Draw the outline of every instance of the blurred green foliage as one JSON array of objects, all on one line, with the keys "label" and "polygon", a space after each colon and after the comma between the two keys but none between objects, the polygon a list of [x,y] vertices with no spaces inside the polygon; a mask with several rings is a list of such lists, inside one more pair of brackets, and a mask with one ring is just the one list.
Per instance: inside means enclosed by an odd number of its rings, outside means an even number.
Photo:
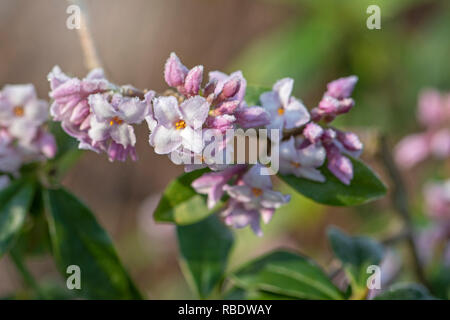
[{"label": "blurred green foliage", "polygon": [[[450,2],[443,0],[325,0],[318,1],[309,0],[265,0],[288,8],[291,16],[272,33],[263,36],[247,47],[233,63],[230,69],[242,69],[249,82],[269,86],[277,79],[288,76],[296,80],[295,91],[310,108],[315,107],[324,91],[327,82],[338,77],[354,74],[358,75],[360,79],[354,94],[357,104],[351,115],[340,119],[347,125],[372,126],[392,132],[404,134],[415,126],[415,111],[417,94],[422,87],[433,86],[447,90],[450,86],[450,66],[447,61],[450,54],[449,32],[450,28]],[[366,12],[368,5],[378,5],[381,10],[381,30],[369,30],[366,26],[366,21],[369,16]]]}]

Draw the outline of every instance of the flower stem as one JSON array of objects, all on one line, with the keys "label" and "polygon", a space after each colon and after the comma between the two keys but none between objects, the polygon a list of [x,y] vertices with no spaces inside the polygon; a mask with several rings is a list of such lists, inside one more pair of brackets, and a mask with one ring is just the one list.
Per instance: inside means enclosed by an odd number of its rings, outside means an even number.
[{"label": "flower stem", "polygon": [[394,160],[385,136],[381,136],[380,139],[381,155],[383,162],[392,181],[393,186],[392,189],[392,205],[403,221],[405,228],[405,239],[408,245],[413,260],[415,273],[419,281],[429,288],[429,286],[419,256],[417,247],[414,238],[414,228],[412,223],[407,194],[405,185],[400,172]]},{"label": "flower stem", "polygon": [[79,37],[81,46],[84,54],[84,62],[87,69],[90,70],[97,68],[102,68],[102,64],[97,50],[95,46],[94,40],[89,26],[89,19],[86,7],[84,0],[67,0],[71,3],[79,6],[80,10],[80,28],[76,29]]},{"label": "flower stem", "polygon": [[21,275],[23,279],[23,282],[29,287],[34,290],[38,299],[42,299],[42,300],[46,299],[46,295],[43,293],[38,284],[32,275],[28,270],[22,259],[21,255],[15,250],[13,248],[10,252],[10,254],[11,258],[17,269]]}]

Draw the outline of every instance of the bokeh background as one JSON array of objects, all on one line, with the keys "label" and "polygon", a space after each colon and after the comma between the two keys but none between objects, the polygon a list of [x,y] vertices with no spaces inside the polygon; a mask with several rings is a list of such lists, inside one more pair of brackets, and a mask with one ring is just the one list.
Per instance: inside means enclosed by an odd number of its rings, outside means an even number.
[{"label": "bokeh background", "polygon": [[[310,108],[315,107],[324,91],[327,81],[355,73],[360,79],[355,91],[356,106],[351,113],[339,120],[341,126],[354,129],[362,135],[366,148],[363,158],[390,184],[377,157],[375,135],[382,132],[394,143],[404,134],[419,129],[415,115],[417,95],[422,88],[431,86],[443,90],[450,90],[450,2],[445,0],[149,0],[87,0],[93,35],[109,79],[114,82],[162,91],[166,88],[163,78],[163,66],[170,52],[175,51],[187,66],[203,64],[206,71],[221,70],[228,72],[242,70],[249,83],[270,86],[277,79],[288,76],[296,80],[295,93]],[[160,194],[169,181],[182,172],[182,168],[174,165],[165,157],[156,155],[147,143],[148,129],[143,124],[138,130],[138,152],[140,159],[135,163],[109,163],[104,155],[86,153],[64,180],[64,184],[93,209],[101,223],[112,236],[121,258],[140,289],[151,299],[177,298],[193,298],[178,266],[176,238],[172,226],[154,224],[152,214]],[[46,76],[56,63],[66,72],[81,77],[87,73],[76,31],[66,29],[67,2],[60,0],[0,0],[0,87],[8,83],[34,83],[41,98],[47,98],[49,89]],[[259,239],[248,230],[239,230],[236,234],[238,238],[231,262],[231,268],[275,247],[285,246],[297,249],[319,261],[328,271],[334,267],[324,233],[328,225],[337,225],[353,234],[364,234],[383,239],[398,231],[402,224],[390,208],[388,198],[356,208],[334,208],[318,205],[300,196],[294,196],[291,204],[279,210],[270,224],[264,228],[265,236]],[[420,188],[424,177],[436,174],[432,163],[405,174],[412,197],[416,225],[425,224]],[[64,283],[48,255],[37,255],[26,258],[31,270],[44,286],[52,287]],[[26,295],[19,276],[6,256],[0,262],[0,297],[15,293]],[[382,30],[368,30],[366,26],[366,8],[373,3],[381,6]],[[410,278],[407,268],[402,268],[399,277]],[[291,192],[286,186],[278,184],[280,189]]]}]

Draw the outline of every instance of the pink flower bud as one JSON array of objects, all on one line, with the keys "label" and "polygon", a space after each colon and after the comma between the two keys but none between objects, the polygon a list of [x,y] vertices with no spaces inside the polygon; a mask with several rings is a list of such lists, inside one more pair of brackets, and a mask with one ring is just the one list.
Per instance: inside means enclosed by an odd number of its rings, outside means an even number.
[{"label": "pink flower bud", "polygon": [[240,101],[238,100],[230,100],[232,101],[227,101],[222,103],[213,111],[215,115],[229,114],[233,114],[240,104]]},{"label": "pink flower bud", "polygon": [[314,123],[310,123],[306,125],[304,130],[303,131],[303,135],[312,143],[316,143],[321,137],[324,131],[321,126],[318,125]]},{"label": "pink flower bud", "polygon": [[327,89],[328,89],[326,95],[333,97],[337,99],[342,99],[349,98],[358,80],[358,76],[350,76],[348,77],[340,78],[329,83],[328,82]]},{"label": "pink flower bud", "polygon": [[226,115],[212,116],[211,118],[211,116],[207,118],[205,124],[208,128],[215,129],[220,130],[218,131],[224,132],[229,129],[233,129],[233,123],[234,123],[236,119],[233,115]]},{"label": "pink flower bud", "polygon": [[344,184],[349,185],[353,177],[353,166],[351,162],[348,158],[343,156],[338,150],[333,148],[332,150],[328,150],[327,154],[328,158],[328,162],[327,166],[330,171]]},{"label": "pink flower bud", "polygon": [[203,66],[196,66],[189,71],[185,79],[183,93],[188,96],[193,96],[198,94],[202,82],[203,76]]},{"label": "pink flower bud", "polygon": [[183,65],[175,53],[172,52],[165,65],[164,77],[166,82],[169,86],[174,87],[182,86],[188,73],[188,69]]},{"label": "pink flower bud", "polygon": [[239,92],[240,88],[240,80],[238,77],[234,77],[224,83],[222,91],[219,97],[220,100],[225,100],[233,97]]},{"label": "pink flower bud", "polygon": [[353,99],[351,98],[347,98],[340,101],[339,100],[339,105],[337,113],[339,114],[343,114],[349,112],[353,107],[355,103]]},{"label": "pink flower bud", "polygon": [[345,149],[349,150],[350,151],[358,151],[362,150],[363,146],[363,145],[356,134],[352,132],[344,132],[338,131],[337,134],[337,140],[342,143]]},{"label": "pink flower bud", "polygon": [[323,113],[324,114],[328,114],[337,113],[339,108],[340,104],[338,100],[334,98],[329,96],[325,96],[320,102],[318,107]]},{"label": "pink flower bud", "polygon": [[242,107],[236,110],[236,120],[239,125],[243,128],[248,128],[264,126],[268,125],[271,122],[269,113],[264,109],[260,107]]}]

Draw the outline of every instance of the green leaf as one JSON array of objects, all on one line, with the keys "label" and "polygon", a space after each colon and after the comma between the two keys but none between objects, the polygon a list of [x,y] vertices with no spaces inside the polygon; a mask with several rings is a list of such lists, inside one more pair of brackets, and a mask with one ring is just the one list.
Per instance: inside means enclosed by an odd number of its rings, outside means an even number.
[{"label": "green leaf", "polygon": [[220,221],[216,215],[212,215],[198,223],[185,226],[177,226],[178,241],[181,258],[181,266],[188,282],[197,294],[202,298],[208,297],[216,286],[222,279],[226,268],[229,255],[233,245],[234,240],[232,232]]},{"label": "green leaf", "polygon": [[335,206],[350,206],[359,205],[379,198],[385,195],[386,191],[386,187],[372,170],[360,161],[349,157],[353,164],[354,176],[349,186],[345,185],[336,178],[328,169],[325,164],[320,170],[326,178],[326,182],[322,183],[309,180],[308,179],[298,178],[293,175],[278,175],[281,179],[294,189],[305,196],[319,203]]},{"label": "green leaf", "polygon": [[260,86],[247,86],[246,90],[245,101],[247,102],[248,106],[256,106],[254,105],[260,106],[260,99],[259,99],[261,94],[268,91],[272,91],[270,90],[272,89]]},{"label": "green leaf", "polygon": [[366,237],[352,237],[345,234],[336,228],[331,227],[328,231],[328,237],[333,251],[336,256],[342,263],[347,273],[350,278],[355,290],[362,288],[366,289],[367,287],[366,282],[371,273],[367,272],[367,267],[371,265],[378,265],[382,260],[384,253],[384,249],[378,242]]},{"label": "green leaf", "polygon": [[207,169],[202,169],[181,175],[181,176],[174,180],[167,186],[154,213],[154,219],[158,222],[170,222],[179,225],[188,225],[199,221],[212,214],[215,210],[215,208],[211,209],[208,208],[206,202],[206,196],[197,193],[191,186],[192,182],[208,171]]},{"label": "green leaf", "polygon": [[0,257],[10,249],[12,244],[19,234],[24,224],[26,216],[32,202],[35,188],[33,183],[24,179],[20,179],[14,181],[6,188],[0,192]]},{"label": "green leaf", "polygon": [[327,299],[338,300],[343,299],[343,294],[335,287],[331,281],[319,266],[311,260],[299,254],[287,251],[282,250],[272,252],[249,263],[232,274],[232,279],[238,287],[251,291],[263,291],[277,295],[286,296],[298,299]]},{"label": "green leaf", "polygon": [[51,131],[55,138],[58,148],[56,156],[52,159],[47,162],[46,168],[48,172],[49,177],[53,183],[59,183],[66,173],[79,159],[83,155],[83,150],[78,149],[78,144],[77,140],[70,136],[62,130],[60,123],[52,122],[48,125]]},{"label": "green leaf", "polygon": [[450,266],[445,264],[443,259],[442,265],[438,265],[434,267],[430,274],[429,279],[428,279],[431,286],[431,290],[436,297],[440,299],[450,300]]},{"label": "green leaf", "polygon": [[81,290],[73,290],[84,297],[94,299],[141,299],[140,295],[120,261],[113,246],[112,242],[105,230],[99,225],[91,211],[74,196],[62,188],[54,190],[45,190],[43,194],[53,252],[57,264],[63,276],[68,277],[66,271],[68,266],[73,265],[79,266],[81,270]]},{"label": "green leaf", "polygon": [[392,286],[386,291],[376,297],[375,296],[375,300],[435,300],[435,298],[429,294],[428,290],[423,286],[419,284],[412,283],[406,284],[397,284]]}]

